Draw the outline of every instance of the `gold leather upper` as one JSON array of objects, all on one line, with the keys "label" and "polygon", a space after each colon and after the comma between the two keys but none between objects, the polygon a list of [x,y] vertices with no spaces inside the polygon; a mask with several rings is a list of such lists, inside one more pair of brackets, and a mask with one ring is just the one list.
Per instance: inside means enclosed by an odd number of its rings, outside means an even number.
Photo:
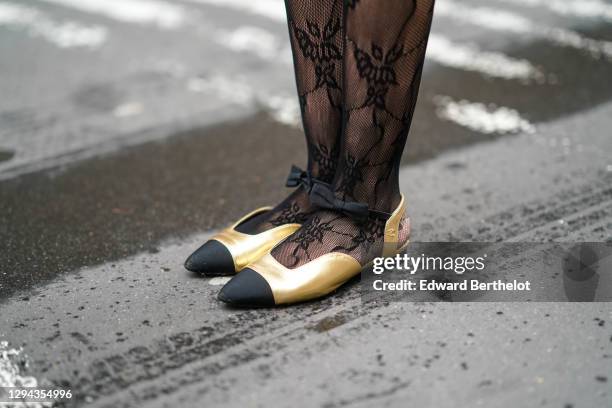
[{"label": "gold leather upper", "polygon": [[331,253],[323,255],[297,268],[289,269],[278,262],[271,254],[269,252],[249,267],[263,276],[271,287],[276,304],[294,303],[322,296],[331,292],[361,271],[362,267],[358,261],[351,256],[341,253]]},{"label": "gold leather upper", "polygon": [[229,251],[233,258],[235,270],[237,272],[267,253],[277,244],[299,228],[301,224],[287,224],[267,230],[258,234],[247,234],[236,231],[236,227],[245,221],[259,214],[270,210],[273,207],[263,207],[253,211],[246,215],[229,227],[219,232],[211,238],[223,244]]},{"label": "gold leather upper", "polygon": [[[301,266],[290,269],[279,263],[269,252],[247,266],[261,275],[269,284],[274,297],[275,304],[279,305],[304,301],[326,295],[336,289],[351,278],[360,273],[363,267],[356,259],[346,254],[334,252],[323,255]],[[383,256],[392,256],[400,251],[399,242],[399,226],[402,218],[405,213],[405,202],[402,194],[400,203],[385,224]]]},{"label": "gold leather upper", "polygon": [[384,235],[383,257],[392,256],[398,252],[400,222],[405,213],[406,209],[404,197],[402,194],[401,199],[399,204],[386,222],[385,226]]}]

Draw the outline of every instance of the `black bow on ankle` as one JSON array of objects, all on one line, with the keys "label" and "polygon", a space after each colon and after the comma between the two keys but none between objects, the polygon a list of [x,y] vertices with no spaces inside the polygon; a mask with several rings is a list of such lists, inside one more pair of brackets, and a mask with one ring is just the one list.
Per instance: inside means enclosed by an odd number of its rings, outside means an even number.
[{"label": "black bow on ankle", "polygon": [[310,199],[311,203],[321,208],[337,211],[341,212],[360,221],[366,221],[370,212],[366,203],[344,201],[337,198],[331,188],[327,185],[317,183],[313,187],[310,194]]},{"label": "black bow on ankle", "polygon": [[390,218],[391,214],[383,211],[369,209],[367,204],[359,202],[344,201],[336,197],[330,185],[322,182],[314,183],[309,196],[311,203],[321,208],[341,212],[361,222],[366,221],[370,215],[384,220]]},{"label": "black bow on ankle", "polygon": [[286,187],[297,187],[301,184],[308,193],[310,191],[315,181],[311,176],[309,172],[305,171],[298,167],[294,165],[292,165],[291,169],[286,182]]}]

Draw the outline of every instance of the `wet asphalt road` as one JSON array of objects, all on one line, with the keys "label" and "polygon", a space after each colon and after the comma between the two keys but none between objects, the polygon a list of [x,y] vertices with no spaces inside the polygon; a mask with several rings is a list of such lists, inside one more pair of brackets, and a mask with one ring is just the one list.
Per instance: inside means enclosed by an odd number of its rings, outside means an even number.
[{"label": "wet asphalt road", "polygon": [[[211,233],[251,208],[279,200],[286,193],[280,187],[290,163],[303,163],[305,151],[299,129],[295,124],[292,71],[286,57],[286,29],[278,18],[251,11],[182,2],[173,3],[191,11],[185,23],[172,29],[130,23],[45,2],[21,1],[60,22],[66,19],[108,27],[108,41],[98,49],[60,48],[21,26],[0,24],[0,50],[11,58],[0,58],[0,90],[10,98],[0,98],[0,339],[24,351],[11,362],[28,361],[21,374],[72,389],[76,397],[69,406],[406,406],[509,406],[596,407],[612,405],[612,309],[609,304],[415,303],[362,303],[356,281],[322,301],[276,310],[237,311],[225,308],[214,299],[222,281],[201,279],[182,270],[182,260]],[[435,21],[434,33],[531,62],[545,73],[545,80],[509,80],[429,61],[401,176],[417,241],[611,241],[612,221],[611,62],[583,50],[554,44],[550,40],[490,30],[443,16]],[[439,95],[515,109],[537,129],[534,133],[475,130],[440,117]],[[494,7],[537,19],[541,24],[569,28],[589,38],[612,42],[610,20],[558,15],[542,7],[530,8],[499,0]],[[230,49],[214,38],[245,26],[265,29],[274,48],[258,54]]]}]

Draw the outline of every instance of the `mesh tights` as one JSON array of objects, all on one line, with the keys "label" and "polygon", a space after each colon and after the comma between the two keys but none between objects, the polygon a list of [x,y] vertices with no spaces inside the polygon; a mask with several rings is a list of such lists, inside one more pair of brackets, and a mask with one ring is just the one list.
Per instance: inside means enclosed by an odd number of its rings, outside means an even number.
[{"label": "mesh tights", "polygon": [[[415,107],[433,11],[434,0],[347,0],[343,8],[344,35],[342,47],[343,88],[342,133],[337,164],[331,186],[339,199],[367,203],[371,209],[392,212],[400,200],[398,177],[400,161]],[[341,252],[351,255],[363,265],[380,254],[383,246],[384,220],[372,217],[363,223],[341,213],[311,208],[303,226],[273,250],[272,255],[286,267],[296,267],[329,252]],[[308,126],[326,128],[326,135],[334,133],[330,128],[338,124],[326,110],[308,112],[308,104],[303,102],[306,87],[300,88],[300,75],[311,78],[314,67],[315,86],[330,69],[320,57],[309,67],[305,59],[295,58],[298,85],[308,143],[318,142]],[[321,13],[327,2],[334,11],[342,1],[317,1],[287,0],[288,11],[299,7],[310,10],[305,22],[309,38],[326,38],[323,33],[341,31],[329,28],[325,19],[330,15]],[[311,42],[297,39],[295,12],[290,11],[290,27],[296,55],[331,52],[322,47],[311,48]],[[406,241],[409,230],[409,221],[403,220],[400,230],[400,241]],[[328,95],[335,95],[335,89],[327,84]],[[329,106],[335,106],[335,98],[329,97]]]},{"label": "mesh tights", "polygon": [[[338,162],[342,113],[342,74],[343,26],[343,0],[286,0],[286,6],[290,38],[293,54],[296,80],[304,130],[306,137],[308,156],[307,168],[313,177],[328,183],[332,183]],[[257,233],[279,225],[296,222],[304,223],[313,210],[306,191],[301,186],[271,211],[254,218],[236,228],[243,233]]]}]

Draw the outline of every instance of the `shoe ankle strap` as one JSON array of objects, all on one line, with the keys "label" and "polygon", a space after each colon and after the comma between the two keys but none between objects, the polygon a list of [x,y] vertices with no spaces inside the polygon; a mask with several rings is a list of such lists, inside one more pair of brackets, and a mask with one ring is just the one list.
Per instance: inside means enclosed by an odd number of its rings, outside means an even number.
[{"label": "shoe ankle strap", "polygon": [[286,187],[290,187],[290,188],[302,186],[308,194],[310,192],[313,186],[317,183],[323,183],[317,179],[313,177],[309,171],[305,171],[295,165],[292,165],[288,176],[286,182]]},{"label": "shoe ankle strap", "polygon": [[313,185],[309,195],[311,203],[321,208],[334,211],[337,211],[356,219],[360,221],[364,221],[370,216],[381,219],[386,220],[390,218],[392,214],[386,212],[370,209],[369,209],[367,204],[359,202],[349,201],[342,200],[336,197],[329,184],[318,182]]}]

